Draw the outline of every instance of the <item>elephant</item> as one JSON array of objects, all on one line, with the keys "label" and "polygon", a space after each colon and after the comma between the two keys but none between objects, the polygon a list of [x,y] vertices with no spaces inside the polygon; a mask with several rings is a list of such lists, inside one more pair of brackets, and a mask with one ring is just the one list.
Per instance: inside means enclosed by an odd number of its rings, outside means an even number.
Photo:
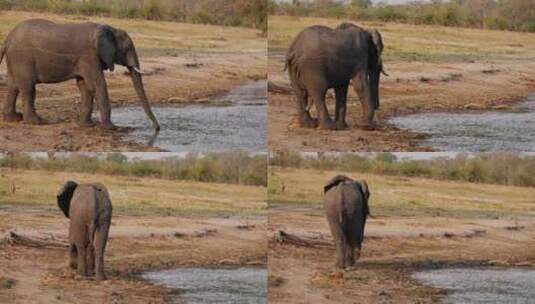
[{"label": "elephant", "polygon": [[[350,81],[361,102],[364,115],[362,126],[365,129],[375,129],[373,120],[375,111],[379,109],[379,85],[381,73],[388,75],[384,72],[382,60],[383,44],[381,34],[375,29],[367,30],[350,23],[343,23],[334,29],[324,26],[317,25],[306,28],[297,35],[287,51],[285,68],[288,72],[292,87],[297,97],[297,118],[299,126],[309,128],[318,127],[318,119],[311,118],[309,110],[314,102],[318,115],[320,129],[333,130],[339,130],[348,128],[345,118],[348,89]],[[335,122],[330,118],[325,101],[326,92],[332,88],[335,92],[336,103],[335,110]]]},{"label": "elephant", "polygon": [[57,202],[59,207],[63,212],[66,217],[70,219],[69,232],[69,245],[70,259],[69,266],[73,269],[77,269],[79,274],[85,277],[95,273],[97,282],[106,279],[104,271],[104,253],[108,238],[112,215],[112,206],[109,194],[107,188],[103,185],[98,183],[92,184],[79,184],[73,181],[67,181],[60,190],[57,196]]},{"label": "elephant", "polygon": [[[7,97],[3,112],[3,120],[8,122],[21,121],[31,124],[40,124],[44,122],[35,109],[36,83],[57,83],[75,79],[81,94],[81,108],[78,123],[81,127],[91,127],[95,125],[92,120],[93,100],[96,99],[99,105],[101,119],[100,124],[103,129],[114,129],[111,119],[111,110],[106,81],[104,75],[105,70],[113,71],[115,64],[127,67],[134,87],[143,108],[156,130],[160,128],[147,99],[142,81],[139,61],[133,41],[125,31],[107,25],[88,22],[84,23],[58,24],[44,19],[29,19],[18,24],[8,34],[4,43],[0,49],[0,64],[6,55],[7,67]],[[16,100],[20,92],[23,104],[23,113],[16,112]]]},{"label": "elephant", "polygon": [[338,175],[331,179],[324,187],[324,205],[327,221],[333,238],[336,245],[336,256],[337,254],[336,268],[343,269],[355,265],[355,249],[357,249],[357,260],[360,256],[365,228],[366,220],[370,213],[368,202],[370,195],[369,189],[366,181],[357,181],[342,175]]}]

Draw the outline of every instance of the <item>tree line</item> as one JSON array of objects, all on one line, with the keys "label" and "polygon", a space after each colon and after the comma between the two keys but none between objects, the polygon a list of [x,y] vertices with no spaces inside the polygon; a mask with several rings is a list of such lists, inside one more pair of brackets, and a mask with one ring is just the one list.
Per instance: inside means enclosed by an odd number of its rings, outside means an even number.
[{"label": "tree line", "polygon": [[433,179],[462,181],[473,183],[487,183],[531,187],[535,187],[535,156],[509,153],[458,154],[454,157],[437,157],[429,159],[419,159],[399,158],[394,154],[389,153],[367,154],[342,153],[336,154],[329,154],[321,153],[311,155],[285,151],[271,154],[270,164],[276,166],[327,171],[359,172],[386,175],[429,178]]},{"label": "tree line", "polygon": [[150,160],[135,158],[130,160],[123,154],[117,153],[84,154],[76,153],[58,154],[50,153],[46,157],[23,153],[12,153],[0,155],[0,168],[53,171],[64,172],[98,173],[108,175],[115,175],[158,178],[173,180],[189,180],[194,181],[263,186],[267,186],[267,155],[253,155],[246,153],[230,152],[228,153],[210,153],[203,156],[192,152],[184,157],[169,157],[160,159]]},{"label": "tree line", "polygon": [[406,23],[451,26],[480,28],[517,31],[535,32],[535,1],[531,0],[433,0],[429,2],[419,1],[414,1],[404,5],[388,5],[384,4],[372,5],[371,0],[352,0],[348,1],[330,0],[295,0],[287,2],[269,0],[269,14],[300,16],[309,16],[356,20],[389,21]]}]

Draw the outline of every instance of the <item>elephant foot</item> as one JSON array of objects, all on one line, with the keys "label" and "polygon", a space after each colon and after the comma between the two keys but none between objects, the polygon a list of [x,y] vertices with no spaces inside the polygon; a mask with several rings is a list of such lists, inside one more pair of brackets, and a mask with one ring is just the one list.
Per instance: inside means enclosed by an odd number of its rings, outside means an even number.
[{"label": "elephant foot", "polygon": [[317,119],[311,117],[309,113],[307,112],[308,113],[303,113],[299,118],[299,124],[301,127],[308,128],[314,128],[318,127],[319,124]]},{"label": "elephant foot", "polygon": [[7,122],[18,122],[23,120],[23,117],[21,113],[13,112],[15,113],[8,113],[3,115],[3,120]]},{"label": "elephant foot", "polygon": [[45,120],[36,114],[32,114],[34,115],[28,115],[24,117],[24,123],[26,123],[32,125],[40,125],[45,123]]},{"label": "elephant foot", "polygon": [[82,120],[78,122],[78,126],[84,128],[90,128],[95,126],[97,124],[91,120]]},{"label": "elephant foot", "polygon": [[376,124],[372,122],[366,122],[368,121],[364,122],[362,123],[364,124],[359,125],[359,129],[360,128],[364,130],[369,131],[376,130],[377,128]]},{"label": "elephant foot", "polygon": [[344,130],[348,128],[348,124],[344,121],[337,121],[336,124],[336,129],[339,130]]},{"label": "elephant foot", "polygon": [[320,123],[320,129],[325,130],[336,130],[337,127],[335,122],[329,119],[330,120],[325,120]]},{"label": "elephant foot", "polygon": [[100,124],[100,128],[104,130],[115,130],[116,128],[116,126],[110,122],[104,122]]}]

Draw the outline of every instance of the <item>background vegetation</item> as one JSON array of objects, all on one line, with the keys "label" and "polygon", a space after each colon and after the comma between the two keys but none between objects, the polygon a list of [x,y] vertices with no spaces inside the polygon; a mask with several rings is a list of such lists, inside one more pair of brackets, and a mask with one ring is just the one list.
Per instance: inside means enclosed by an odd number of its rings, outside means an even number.
[{"label": "background vegetation", "polygon": [[228,153],[212,153],[204,155],[189,154],[185,157],[172,157],[153,160],[133,159],[129,160],[126,156],[120,153],[89,154],[69,153],[60,155],[50,154],[46,157],[38,157],[23,153],[10,153],[0,158],[0,167],[33,170],[38,170],[64,172],[97,173],[108,175],[115,175],[158,178],[172,180],[185,180],[234,184],[267,186],[267,155],[250,155],[246,153],[230,152]]},{"label": "background vegetation", "polygon": [[381,4],[372,6],[370,0],[353,0],[349,1],[329,0],[313,0],[309,1],[297,0],[284,2],[269,0],[269,14],[300,16],[312,16],[342,19],[363,20],[390,21],[419,24],[433,24],[437,25],[471,27],[505,30],[535,32],[535,1],[531,0],[434,0],[427,2],[415,1],[406,5],[385,5]]},{"label": "background vegetation", "polygon": [[475,183],[485,183],[520,186],[535,187],[535,156],[523,155],[512,153],[494,153],[470,155],[466,154],[459,154],[453,158],[443,157],[422,160],[408,159],[404,158],[400,159],[391,153],[367,154],[359,154],[349,153],[308,155],[291,152],[279,152],[271,155],[270,164],[275,166],[330,171],[358,172],[385,175],[428,178],[444,180],[454,180]]},{"label": "background vegetation", "polygon": [[124,18],[141,18],[151,20],[159,20],[232,26],[241,26],[258,28],[265,32],[267,25],[267,2],[263,0],[0,0],[0,10],[18,10],[72,14],[106,16]]}]

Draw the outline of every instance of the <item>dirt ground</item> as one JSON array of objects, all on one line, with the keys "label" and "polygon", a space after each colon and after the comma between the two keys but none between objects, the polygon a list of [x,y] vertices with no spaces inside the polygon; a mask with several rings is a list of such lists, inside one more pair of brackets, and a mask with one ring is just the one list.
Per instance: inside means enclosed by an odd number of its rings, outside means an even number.
[{"label": "dirt ground", "polygon": [[[425,112],[474,112],[484,110],[508,110],[513,103],[522,100],[535,91],[535,74],[533,34],[411,25],[388,23],[373,23],[359,22],[362,26],[376,28],[382,33],[385,46],[384,55],[385,69],[390,76],[382,78],[380,90],[381,107],[377,114],[378,130],[366,131],[358,128],[357,123],[363,115],[357,95],[349,89],[347,121],[349,129],[340,131],[327,131],[297,127],[294,120],[296,104],[294,95],[269,92],[269,110],[268,145],[273,150],[289,149],[303,151],[420,151],[428,149],[417,145],[425,136],[397,128],[388,122],[390,117]],[[342,20],[270,16],[268,74],[271,82],[284,87],[290,86],[287,73],[283,71],[285,51],[289,42],[299,31],[309,25],[320,24],[334,27]],[[327,101],[330,114],[334,114],[334,93],[329,93]]]},{"label": "dirt ground", "polygon": [[[176,297],[178,291],[168,290],[151,284],[138,277],[142,271],[165,269],[181,266],[250,265],[266,266],[267,254],[265,203],[265,188],[180,181],[168,181],[155,179],[54,172],[1,170],[0,175],[0,303],[165,303],[171,296]],[[59,247],[36,248],[23,245],[10,245],[4,241],[10,231],[31,238],[44,238],[48,241],[66,242],[69,222],[55,205],[54,196],[57,189],[67,178],[82,182],[100,181],[108,186],[114,208],[111,228],[105,258],[105,270],[108,280],[97,284],[93,278],[83,278],[68,267],[68,249]]]},{"label": "dirt ground", "polygon": [[[127,20],[108,18],[72,16],[5,11],[0,13],[2,20],[0,38],[5,35],[16,23],[29,18],[44,18],[59,22],[74,22],[91,21],[105,23],[124,29],[131,35],[139,52],[145,88],[152,106],[176,104],[206,102],[212,97],[223,94],[236,86],[255,80],[266,78],[266,38],[259,35],[259,31],[251,29],[147,21],[143,20]],[[47,121],[47,125],[39,126],[0,122],[0,149],[10,151],[45,151],[49,150],[70,151],[155,151],[159,149],[127,141],[122,138],[129,129],[123,128],[113,132],[103,131],[98,128],[84,129],[78,127],[74,122],[78,112],[79,92],[74,80],[58,84],[41,84],[37,86],[36,108],[38,113]],[[126,68],[119,67],[113,72],[107,72],[106,77],[112,105],[112,109],[123,106],[139,104],[129,76],[125,74]],[[0,67],[0,102],[4,103],[6,96],[5,76],[7,67],[4,62]],[[237,37],[241,37],[241,46],[238,42]]]},{"label": "dirt ground", "polygon": [[[525,188],[467,184],[395,177],[361,176],[367,180],[372,193],[370,203],[372,218],[367,221],[366,232],[361,258],[354,267],[342,272],[334,271],[335,251],[322,207],[320,183],[334,172],[283,170],[275,169],[274,186],[270,186],[269,242],[268,264],[269,276],[269,303],[434,303],[445,295],[445,291],[421,285],[409,275],[414,271],[453,266],[502,266],[535,267],[535,223],[531,209],[534,203],[531,188]],[[275,237],[281,230],[294,236],[320,244],[311,247],[280,241]],[[510,195],[510,191],[528,191],[521,196]],[[283,191],[279,187],[281,179],[286,186]],[[294,182],[302,178],[303,186]],[[506,205],[513,206],[509,211]]]}]

